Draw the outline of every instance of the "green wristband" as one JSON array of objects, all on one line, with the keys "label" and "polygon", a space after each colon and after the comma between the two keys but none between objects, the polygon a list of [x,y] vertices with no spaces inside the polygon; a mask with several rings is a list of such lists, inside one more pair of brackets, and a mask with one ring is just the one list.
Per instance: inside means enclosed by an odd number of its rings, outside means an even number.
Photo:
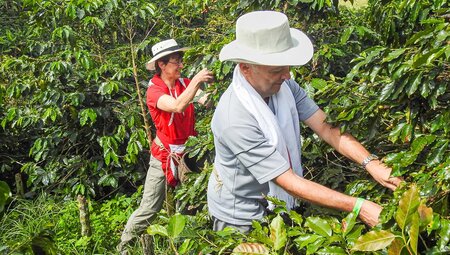
[{"label": "green wristband", "polygon": [[353,209],[353,213],[357,216],[358,216],[361,208],[364,201],[364,199],[362,198],[357,198],[356,202]]}]

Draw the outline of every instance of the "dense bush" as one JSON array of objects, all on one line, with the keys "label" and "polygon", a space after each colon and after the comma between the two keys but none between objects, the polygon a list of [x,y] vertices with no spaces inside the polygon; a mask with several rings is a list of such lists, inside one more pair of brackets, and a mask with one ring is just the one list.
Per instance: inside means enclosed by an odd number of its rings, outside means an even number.
[{"label": "dense bush", "polygon": [[[295,78],[329,115],[329,121],[354,135],[406,180],[406,185],[393,193],[374,183],[359,167],[338,155],[305,128],[302,133],[303,149],[306,177],[353,195],[367,198],[384,205],[381,224],[370,231],[352,216],[303,203],[298,210],[287,212],[278,200],[279,207],[261,223],[254,223],[255,232],[244,235],[228,230],[215,233],[210,230],[205,199],[205,191],[214,154],[213,141],[209,125],[214,108],[198,109],[197,128],[199,136],[188,141],[190,152],[207,158],[203,173],[192,174],[188,184],[177,189],[175,197],[181,200],[180,209],[185,215],[162,212],[150,229],[156,254],[181,253],[196,254],[256,251],[266,254],[342,254],[369,251],[393,254],[445,253],[449,251],[450,227],[449,213],[450,167],[449,132],[450,128],[449,35],[449,6],[444,0],[397,0],[369,1],[369,7],[357,11],[340,8],[335,0],[274,1],[246,0],[233,2],[221,0],[169,1],[120,1],[102,0],[60,1],[9,0],[0,2],[0,114],[1,118],[0,141],[0,208],[5,205],[0,230],[1,252],[33,253],[33,247],[61,253],[113,253],[122,227],[140,198],[135,186],[141,185],[148,159],[148,144],[153,132],[143,99],[149,75],[143,65],[150,57],[150,44],[172,36],[182,43],[193,47],[185,56],[189,64],[184,73],[188,78],[205,65],[215,72],[216,82],[208,89],[215,103],[229,84],[233,64],[219,62],[217,56],[222,46],[234,39],[234,22],[239,15],[252,10],[271,9],[285,12],[290,18],[291,26],[304,30],[314,42],[315,54],[309,65],[291,69]],[[93,232],[91,237],[82,237],[79,232],[78,213],[73,197],[80,194],[89,197]],[[17,199],[11,202],[9,188],[17,193],[14,180],[18,172],[26,181],[27,200]],[[35,196],[43,192],[52,196]],[[140,253],[138,243],[134,252]]]}]

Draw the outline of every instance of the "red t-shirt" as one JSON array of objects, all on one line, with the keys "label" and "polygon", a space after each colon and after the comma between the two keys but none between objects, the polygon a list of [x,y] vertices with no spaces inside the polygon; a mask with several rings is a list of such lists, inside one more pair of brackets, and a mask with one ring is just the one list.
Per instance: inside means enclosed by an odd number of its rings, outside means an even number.
[{"label": "red t-shirt", "polygon": [[[174,88],[170,90],[158,74],[154,76],[151,80],[151,84],[147,90],[147,105],[154,124],[157,130],[157,135],[165,146],[166,147],[170,144],[175,144],[180,145],[185,143],[189,136],[194,136],[197,134],[194,127],[195,123],[194,105],[190,103],[183,113],[173,113],[162,111],[156,107],[159,98],[164,95],[170,95],[176,99],[186,88],[177,79]],[[156,158],[162,161],[161,149],[153,141],[151,148],[152,155]],[[190,80],[186,78],[183,79],[186,87],[189,86]]]}]

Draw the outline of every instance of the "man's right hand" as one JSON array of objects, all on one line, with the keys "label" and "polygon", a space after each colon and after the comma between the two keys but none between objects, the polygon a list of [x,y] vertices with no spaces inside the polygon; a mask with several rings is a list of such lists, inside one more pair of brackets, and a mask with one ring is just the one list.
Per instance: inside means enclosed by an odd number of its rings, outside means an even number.
[{"label": "man's right hand", "polygon": [[382,210],[381,206],[373,202],[366,200],[364,200],[359,214],[359,218],[366,224],[371,227],[372,227],[378,224],[379,220],[379,216]]}]

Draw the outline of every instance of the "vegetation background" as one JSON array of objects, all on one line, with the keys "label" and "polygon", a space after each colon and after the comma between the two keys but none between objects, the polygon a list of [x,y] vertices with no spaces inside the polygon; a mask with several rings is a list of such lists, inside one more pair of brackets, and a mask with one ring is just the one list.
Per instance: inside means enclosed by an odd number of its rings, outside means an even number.
[{"label": "vegetation background", "polygon": [[190,152],[206,159],[203,171],[191,175],[188,184],[177,188],[174,198],[181,201],[177,212],[168,204],[148,231],[152,246],[140,241],[130,248],[132,254],[329,254],[444,254],[450,252],[449,192],[450,188],[450,135],[449,6],[446,0],[370,0],[361,8],[347,8],[335,0],[246,0],[236,1],[214,0],[129,1],[107,0],[1,0],[0,5],[0,201],[0,254],[113,254],[126,220],[139,203],[148,160],[149,142],[154,131],[143,99],[150,74],[145,70],[144,63],[151,57],[150,48],[154,43],[171,37],[192,48],[186,55],[185,75],[189,77],[205,66],[214,71],[217,81],[207,89],[216,103],[230,82],[232,64],[218,61],[217,56],[222,46],[234,39],[234,24],[238,16],[253,10],[275,10],[284,12],[290,18],[290,25],[306,32],[314,43],[315,55],[308,65],[292,69],[293,76],[329,115],[329,120],[355,136],[394,169],[394,175],[402,175],[408,182],[393,193],[375,183],[361,168],[338,155],[307,129],[303,129],[302,140],[306,177],[338,190],[374,201],[384,206],[380,225],[370,229],[357,220],[355,215],[342,213],[304,203],[295,210],[287,212],[280,201],[274,201],[279,207],[261,223],[254,222],[254,232],[244,235],[228,230],[215,233],[211,229],[206,206],[205,191],[214,153],[209,123],[214,109],[197,109],[199,136],[188,141]]}]

